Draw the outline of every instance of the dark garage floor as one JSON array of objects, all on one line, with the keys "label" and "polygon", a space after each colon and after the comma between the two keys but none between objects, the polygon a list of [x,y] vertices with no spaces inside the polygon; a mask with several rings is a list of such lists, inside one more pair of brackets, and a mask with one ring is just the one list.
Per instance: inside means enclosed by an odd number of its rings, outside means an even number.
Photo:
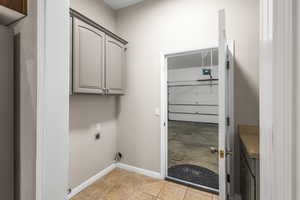
[{"label": "dark garage floor", "polygon": [[169,168],[176,165],[189,164],[203,167],[208,169],[218,174],[218,155],[210,153],[210,147],[218,147],[218,125],[216,124],[200,123],[196,122],[174,121],[168,121],[168,166]]}]

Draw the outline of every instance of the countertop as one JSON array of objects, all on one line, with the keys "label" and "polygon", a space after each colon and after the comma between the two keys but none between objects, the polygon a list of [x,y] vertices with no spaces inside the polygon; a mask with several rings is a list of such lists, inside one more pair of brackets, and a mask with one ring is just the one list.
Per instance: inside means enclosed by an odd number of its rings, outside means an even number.
[{"label": "countertop", "polygon": [[255,126],[249,126],[241,125],[238,127],[239,135],[241,140],[244,145],[247,152],[250,157],[251,158],[255,159],[259,159],[259,127]]}]

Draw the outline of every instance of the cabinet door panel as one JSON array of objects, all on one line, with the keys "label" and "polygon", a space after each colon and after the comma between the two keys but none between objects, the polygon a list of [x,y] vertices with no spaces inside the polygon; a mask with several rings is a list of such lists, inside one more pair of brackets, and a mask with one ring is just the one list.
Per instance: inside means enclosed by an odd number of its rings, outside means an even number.
[{"label": "cabinet door panel", "polygon": [[74,81],[74,92],[79,93],[104,93],[104,52],[105,34],[97,29],[75,18],[74,21]]},{"label": "cabinet door panel", "polygon": [[106,36],[106,87],[108,88],[109,94],[123,94],[124,92],[124,84],[125,60],[124,45],[112,38],[108,36]]}]

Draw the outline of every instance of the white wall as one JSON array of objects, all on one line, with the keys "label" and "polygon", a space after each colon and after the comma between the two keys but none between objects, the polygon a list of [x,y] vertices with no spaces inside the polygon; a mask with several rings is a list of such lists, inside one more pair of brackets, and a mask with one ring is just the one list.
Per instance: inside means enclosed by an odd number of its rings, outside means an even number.
[{"label": "white wall", "polygon": [[[168,102],[171,104],[205,104],[206,106],[169,105],[169,112],[176,112],[174,113],[169,113],[169,120],[186,121],[198,122],[209,123],[218,123],[218,85],[218,81],[213,81],[197,82],[196,80],[210,79],[210,76],[201,74],[203,69],[211,69],[212,77],[214,79],[218,79],[218,67],[214,66],[215,67],[193,67],[177,69],[168,69],[168,85],[170,86],[168,90]],[[188,85],[186,84],[197,85],[203,85],[201,86],[175,87],[171,87],[173,86]],[[191,113],[202,113],[203,115],[187,114],[179,114],[180,112]],[[209,115],[205,115],[203,114],[211,114]]]},{"label": "white wall", "polygon": [[20,130],[19,135],[20,146],[17,153],[21,158],[20,163],[20,191],[15,195],[20,196],[20,200],[30,200],[34,199],[35,195],[36,152],[36,101],[37,95],[36,91],[37,85],[37,0],[28,0],[28,16],[23,19],[19,22],[10,26],[14,29],[15,35],[19,34],[19,41],[17,45],[18,48],[17,53],[18,58],[15,59],[19,62],[16,64],[19,72],[19,80],[15,80],[19,83],[18,97],[19,96],[18,102],[19,110],[17,111],[19,120],[15,126]]},{"label": "white wall", "polygon": [[[116,152],[116,135],[117,113],[116,109],[117,102],[116,97],[109,97],[98,95],[76,95],[70,97],[70,158],[69,181],[69,187],[74,188],[108,166],[113,163],[114,156]],[[115,33],[116,27],[115,16],[115,12],[101,0],[71,0],[71,7]],[[101,124],[101,140],[95,140],[95,135],[98,131],[96,130],[97,124]]]},{"label": "white wall", "polygon": [[121,10],[117,12],[117,22],[118,32],[129,41],[127,56],[127,86],[128,93],[121,100],[117,142],[118,151],[124,153],[124,163],[155,171],[160,171],[160,118],[155,116],[155,108],[160,107],[160,81],[161,53],[168,50],[198,49],[217,45],[218,37],[218,10],[225,8],[227,13],[227,28],[228,38],[236,40],[236,68],[235,81],[236,105],[235,105],[237,124],[258,124],[259,117],[258,98],[258,68],[259,20],[259,0],[253,0],[175,0],[150,0]]}]

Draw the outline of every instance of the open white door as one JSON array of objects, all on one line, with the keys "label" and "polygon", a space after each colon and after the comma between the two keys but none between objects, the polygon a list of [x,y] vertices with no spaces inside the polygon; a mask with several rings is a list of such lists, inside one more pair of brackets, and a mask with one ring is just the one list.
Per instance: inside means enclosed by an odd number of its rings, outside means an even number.
[{"label": "open white door", "polygon": [[226,19],[225,14],[225,10],[221,10],[219,13],[219,188],[220,200],[226,200],[228,199],[227,195],[231,193],[229,189],[229,185],[227,181],[227,174],[230,174],[230,170],[228,168],[231,162],[228,156],[231,155],[230,150],[231,144],[230,135],[232,134],[233,120],[233,87],[232,74],[229,70],[232,62],[229,61],[229,54],[227,41],[226,34],[226,28],[225,23]]}]

